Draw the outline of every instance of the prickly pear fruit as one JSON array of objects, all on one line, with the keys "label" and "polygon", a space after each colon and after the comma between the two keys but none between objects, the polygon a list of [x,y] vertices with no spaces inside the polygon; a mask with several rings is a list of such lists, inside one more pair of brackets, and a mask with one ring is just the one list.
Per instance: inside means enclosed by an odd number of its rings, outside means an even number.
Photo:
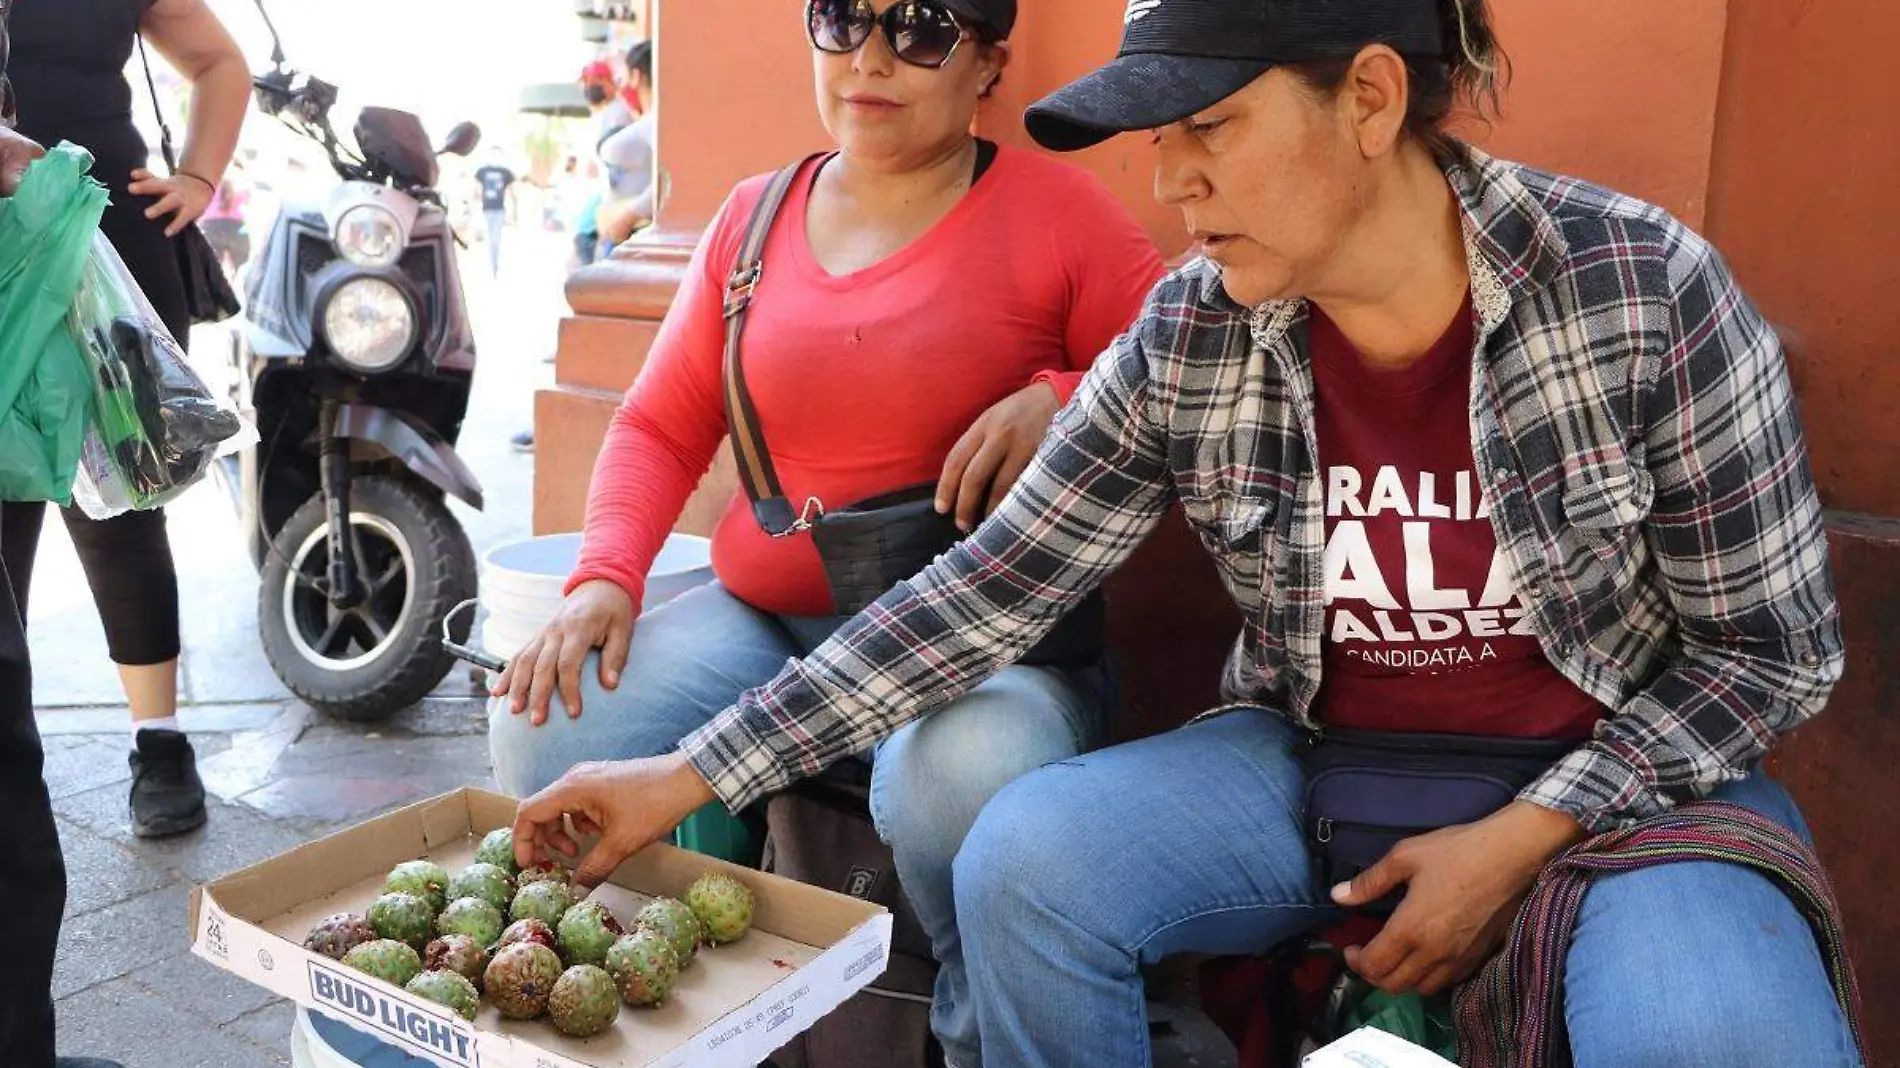
[{"label": "prickly pear fruit", "polygon": [[434,936],[434,922],[435,912],[423,898],[413,894],[402,892],[391,892],[378,897],[368,909],[368,920],[380,937],[403,942],[419,950]]},{"label": "prickly pear fruit", "polygon": [[511,917],[516,920],[531,918],[539,919],[550,925],[558,924],[559,920],[574,903],[573,895],[567,884],[553,881],[542,881],[526,884],[519,889],[511,906]]},{"label": "prickly pear fruit", "polygon": [[575,904],[564,913],[556,927],[559,949],[569,965],[588,964],[599,965],[615,941],[626,931],[604,904],[591,900]]},{"label": "prickly pear fruit", "polygon": [[528,918],[515,921],[506,928],[490,952],[496,952],[507,946],[522,942],[527,942],[542,945],[552,950],[558,950],[558,941],[556,932],[547,922],[534,918]]},{"label": "prickly pear fruit", "polygon": [[466,897],[452,901],[436,920],[437,932],[444,935],[453,934],[467,935],[481,945],[489,945],[499,939],[504,927],[504,919],[500,910],[480,898]]},{"label": "prickly pear fruit", "polygon": [[484,987],[489,998],[504,1016],[517,1019],[532,1019],[545,1011],[550,994],[563,971],[559,958],[554,951],[538,944],[519,943],[498,951],[484,972]]},{"label": "prickly pear fruit", "polygon": [[429,903],[433,913],[438,913],[446,906],[448,899],[446,892],[449,876],[443,868],[425,859],[400,863],[389,873],[384,886],[384,893],[404,892],[412,894],[422,898]]},{"label": "prickly pear fruit", "polygon": [[410,980],[404,988],[409,992],[450,1008],[466,1020],[474,1022],[479,1006],[479,995],[473,983],[464,976],[454,971],[423,971]]},{"label": "prickly pear fruit", "polygon": [[421,960],[413,948],[403,942],[390,939],[379,939],[358,945],[344,955],[343,964],[400,987],[404,986],[421,971]]},{"label": "prickly pear fruit", "polygon": [[619,1013],[620,999],[613,979],[601,968],[595,965],[584,964],[571,967],[557,980],[548,1001],[548,1011],[555,1027],[564,1034],[575,1037],[588,1037],[599,1034],[612,1026]]},{"label": "prickly pear fruit", "polygon": [[605,967],[614,980],[621,996],[629,1005],[648,1006],[661,1004],[671,991],[679,975],[681,960],[666,937],[649,928],[642,928],[617,940],[605,956]]},{"label": "prickly pear fruit", "polygon": [[520,870],[516,878],[518,887],[524,887],[533,883],[551,881],[566,885],[571,883],[571,873],[566,867],[556,862],[542,861]]},{"label": "prickly pear fruit", "polygon": [[512,829],[503,827],[492,831],[483,837],[477,849],[475,856],[476,861],[493,865],[499,868],[512,877],[521,870],[515,858]]},{"label": "prickly pear fruit", "polygon": [[479,985],[488,960],[488,954],[476,940],[464,934],[450,934],[435,939],[428,944],[423,955],[424,969],[428,971],[452,971]]},{"label": "prickly pear fruit", "polygon": [[649,929],[666,938],[678,956],[682,967],[692,963],[699,945],[705,938],[700,921],[685,903],[675,898],[661,897],[650,902],[636,914],[635,927]]},{"label": "prickly pear fruit", "polygon": [[308,934],[304,943],[305,948],[340,962],[349,950],[360,944],[375,940],[378,936],[375,930],[365,918],[351,913],[339,913],[327,917],[317,923]]},{"label": "prickly pear fruit", "polygon": [[702,925],[709,940],[716,944],[728,943],[741,937],[750,926],[756,903],[752,890],[736,879],[726,874],[710,873],[697,878],[688,889],[685,900]]},{"label": "prickly pear fruit", "polygon": [[462,870],[448,883],[447,896],[450,902],[466,897],[474,897],[486,901],[497,909],[505,911],[510,905],[515,889],[514,881],[503,869],[492,864],[477,862]]}]

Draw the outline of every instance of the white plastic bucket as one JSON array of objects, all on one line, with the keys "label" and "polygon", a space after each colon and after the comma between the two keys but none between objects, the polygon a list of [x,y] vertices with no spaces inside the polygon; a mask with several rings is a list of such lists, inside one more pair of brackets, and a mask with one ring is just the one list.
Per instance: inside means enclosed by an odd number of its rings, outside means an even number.
[{"label": "white plastic bucket", "polygon": [[293,1068],[434,1068],[434,1062],[408,1053],[373,1036],[316,1014],[304,1007],[297,1007],[294,1013],[291,1040],[291,1061]]},{"label": "white plastic bucket", "polygon": [[[487,652],[504,659],[511,658],[545,626],[562,604],[564,585],[578,563],[582,535],[570,533],[526,539],[496,547],[484,556],[480,589],[481,606],[486,614],[482,629],[482,643]],[[649,572],[643,612],[712,579],[709,540],[698,536],[676,533],[669,535]]]}]

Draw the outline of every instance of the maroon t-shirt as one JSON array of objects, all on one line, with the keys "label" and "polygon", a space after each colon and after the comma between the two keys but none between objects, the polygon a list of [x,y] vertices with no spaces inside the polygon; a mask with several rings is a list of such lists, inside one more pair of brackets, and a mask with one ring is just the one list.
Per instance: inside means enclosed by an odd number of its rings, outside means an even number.
[{"label": "maroon t-shirt", "polygon": [[1484,489],[1475,474],[1468,411],[1475,326],[1469,297],[1442,338],[1416,363],[1395,371],[1374,370],[1317,306],[1312,308],[1309,347],[1316,383],[1318,452],[1326,496],[1326,629],[1317,717],[1328,724],[1366,729],[1548,738],[1586,738],[1606,709],[1562,676],[1543,655],[1496,544]]}]

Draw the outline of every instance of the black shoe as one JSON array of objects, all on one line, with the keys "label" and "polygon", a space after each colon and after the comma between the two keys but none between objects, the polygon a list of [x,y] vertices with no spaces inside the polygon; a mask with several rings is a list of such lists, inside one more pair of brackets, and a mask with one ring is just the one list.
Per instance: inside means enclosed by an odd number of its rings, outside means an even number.
[{"label": "black shoe", "polygon": [[121,1063],[101,1058],[79,1057],[58,1057],[55,1061],[55,1068],[125,1068]]},{"label": "black shoe", "polygon": [[138,837],[153,838],[179,834],[198,828],[206,822],[205,791],[195,765],[195,753],[186,735],[176,730],[160,729],[141,729],[136,734],[136,747],[128,758],[133,775],[130,791],[130,804],[133,832]]},{"label": "black shoe", "polygon": [[510,444],[515,451],[525,453],[533,452],[535,445],[534,435],[532,431],[524,431],[510,438]]}]

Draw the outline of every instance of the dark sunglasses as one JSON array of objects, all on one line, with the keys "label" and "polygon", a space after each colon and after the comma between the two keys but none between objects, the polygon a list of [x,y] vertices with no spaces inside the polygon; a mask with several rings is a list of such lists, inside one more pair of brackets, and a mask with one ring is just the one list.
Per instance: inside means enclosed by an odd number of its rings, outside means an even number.
[{"label": "dark sunglasses", "polygon": [[876,27],[881,27],[892,53],[902,62],[921,67],[938,70],[949,63],[963,39],[971,34],[948,8],[934,0],[901,0],[877,15],[870,0],[809,0],[806,11],[808,38],[814,48],[832,54],[850,54],[862,46]]}]

